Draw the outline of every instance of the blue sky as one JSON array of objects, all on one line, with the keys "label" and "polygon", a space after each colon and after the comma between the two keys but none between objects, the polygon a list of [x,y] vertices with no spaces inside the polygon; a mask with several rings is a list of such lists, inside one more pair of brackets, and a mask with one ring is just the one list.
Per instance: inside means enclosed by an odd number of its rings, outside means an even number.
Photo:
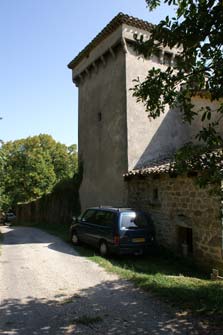
[{"label": "blue sky", "polygon": [[151,13],[147,10],[145,0],[17,0],[0,0],[0,116],[4,118],[0,122],[0,138],[4,141],[14,140],[44,133],[50,134],[58,141],[67,145],[77,143],[77,112],[78,108],[77,89],[73,84],[71,78],[71,71],[67,68],[67,64],[93,39],[114,16],[121,12],[155,23],[159,22],[162,18],[171,13],[169,7],[162,7]]}]

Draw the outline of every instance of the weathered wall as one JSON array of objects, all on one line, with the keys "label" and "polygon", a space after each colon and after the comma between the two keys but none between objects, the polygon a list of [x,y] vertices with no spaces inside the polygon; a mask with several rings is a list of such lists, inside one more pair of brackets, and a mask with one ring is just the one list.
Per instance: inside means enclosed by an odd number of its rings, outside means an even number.
[{"label": "weathered wall", "polygon": [[90,75],[83,78],[79,85],[79,154],[79,158],[83,165],[83,180],[80,190],[80,197],[82,210],[90,206],[97,206],[103,204],[118,206],[125,205],[126,199],[125,185],[122,176],[127,169],[126,109],[125,65],[125,58],[122,48],[117,47],[115,51],[115,57],[109,53],[104,56],[104,65],[101,60],[97,65],[97,69],[92,69]]},{"label": "weathered wall", "polygon": [[[212,112],[211,120],[205,120],[203,123],[201,120],[201,113],[200,113],[196,116],[192,122],[191,127],[191,138],[193,138],[193,143],[200,143],[199,139],[195,139],[195,137],[199,130],[203,127],[208,127],[209,122],[214,122],[219,120],[219,114],[215,112],[219,107],[220,103],[223,103],[223,98],[218,101],[214,100],[215,101],[210,101],[203,93],[203,96],[194,96],[192,99],[192,103],[194,106],[194,110],[197,111],[208,106]],[[219,126],[215,128],[221,133],[219,134],[223,134],[223,120],[219,121]]]},{"label": "weathered wall", "polygon": [[151,176],[140,179],[137,176],[127,181],[128,187],[129,206],[142,209],[152,214],[155,223],[156,233],[158,243],[179,253],[183,253],[182,241],[182,228],[192,229],[193,256],[198,263],[207,266],[223,266],[222,249],[222,227],[220,215],[220,201],[217,197],[211,196],[207,190],[198,188],[194,183],[194,178],[179,176],[175,178],[171,178],[166,175],[162,175],[156,179]]},{"label": "weathered wall", "polygon": [[[144,81],[148,73],[153,67],[165,70],[168,65],[174,65],[174,58],[177,54],[177,49],[172,49],[164,48],[158,57],[154,55],[147,59],[137,53],[131,43],[131,41],[136,30],[132,27],[125,25],[123,34],[127,38],[126,51],[126,77],[127,99],[127,123],[128,145],[128,170],[135,169],[147,166],[151,161],[158,160],[171,156],[186,143],[191,142],[198,143],[195,137],[202,125],[200,115],[193,121],[191,125],[183,122],[181,112],[176,108],[171,110],[167,105],[164,114],[154,120],[148,118],[144,105],[136,100],[131,89],[135,86],[134,80],[138,78],[142,81]],[[195,106],[195,110],[208,105],[213,112],[219,104],[216,100],[212,102],[204,97],[197,96],[192,99],[192,102]],[[138,36],[143,34],[147,38],[148,33],[137,29]],[[165,55],[169,55],[170,58],[165,59]],[[213,115],[212,120],[219,116]],[[220,128],[223,129],[223,123]]]},{"label": "weathered wall", "polygon": [[[160,58],[154,55],[148,59],[138,55],[130,43],[127,43],[126,64],[126,76],[127,98],[128,149],[128,162],[129,170],[142,167],[148,165],[149,162],[167,157],[175,153],[177,149],[190,140],[190,130],[188,126],[182,122],[181,116],[178,110],[170,110],[168,106],[166,108],[164,114],[154,120],[148,118],[148,115],[145,111],[145,106],[141,103],[139,103],[133,95],[133,91],[131,90],[135,84],[134,80],[138,78],[142,81],[146,78],[148,71],[154,67],[165,69],[167,68],[164,57],[165,53],[160,55]],[[171,50],[167,49],[168,55],[172,54],[172,58],[177,53],[176,49]],[[133,34],[134,33],[126,35],[129,39],[133,39]]]}]

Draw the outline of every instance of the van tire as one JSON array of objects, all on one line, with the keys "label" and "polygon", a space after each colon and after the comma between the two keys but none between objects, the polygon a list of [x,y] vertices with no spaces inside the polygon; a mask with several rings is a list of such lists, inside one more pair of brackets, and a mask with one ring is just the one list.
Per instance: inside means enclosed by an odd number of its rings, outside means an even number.
[{"label": "van tire", "polygon": [[79,238],[76,232],[74,230],[71,234],[71,241],[73,245],[79,245],[80,241],[79,242]]},{"label": "van tire", "polygon": [[99,245],[99,252],[102,257],[107,257],[109,255],[109,251],[107,243],[105,241],[101,241]]}]

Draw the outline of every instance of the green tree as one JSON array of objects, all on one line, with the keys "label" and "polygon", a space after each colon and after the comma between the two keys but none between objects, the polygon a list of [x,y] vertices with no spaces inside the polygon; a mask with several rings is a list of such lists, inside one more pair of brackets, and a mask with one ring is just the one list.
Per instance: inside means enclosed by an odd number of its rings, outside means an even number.
[{"label": "green tree", "polygon": [[50,135],[42,134],[38,136],[29,137],[25,139],[18,140],[11,142],[3,143],[0,149],[0,156],[4,157],[4,161],[2,165],[2,170],[1,186],[4,197],[7,200],[8,204],[15,205],[16,203],[27,202],[36,199],[44,194],[50,193],[55,185],[61,181],[72,177],[77,169],[77,158],[76,145],[72,146],[72,150],[65,145],[55,141]]},{"label": "green tree", "polygon": [[3,142],[1,140],[0,142],[0,210],[4,209],[8,207],[9,201],[8,197],[4,194],[4,172],[5,158],[3,150],[1,150],[1,147]]},{"label": "green tree", "polygon": [[[151,28],[151,35],[148,41],[141,39],[137,41],[136,47],[140,53],[147,57],[153,54],[159,53],[161,48],[167,46],[171,48],[178,47],[180,51],[176,61],[176,67],[169,66],[164,70],[157,68],[152,68],[143,82],[137,80],[134,90],[134,94],[138,100],[143,102],[149,117],[156,118],[164,113],[164,109],[167,104],[171,107],[179,107],[182,113],[183,120],[191,124],[195,117],[200,117],[202,126],[196,136],[201,141],[202,145],[195,147],[190,143],[177,154],[178,163],[184,161],[183,165],[179,163],[178,167],[190,169],[195,157],[204,157],[199,160],[195,160],[195,165],[196,169],[204,171],[204,165],[206,166],[205,173],[205,180],[210,181],[212,176],[212,182],[217,181],[222,177],[220,172],[214,168],[219,165],[222,160],[222,152],[218,150],[218,154],[213,156],[213,148],[222,147],[222,137],[218,127],[223,117],[223,103],[221,99],[223,96],[223,5],[222,1],[210,0],[164,0],[163,2],[175,8],[175,17],[171,19],[168,16],[157,25]],[[214,111],[208,106],[195,110],[192,97],[199,94],[204,91],[210,101],[218,101],[218,106]],[[160,0],[146,0],[149,9],[153,10],[162,3]],[[213,179],[213,168],[215,177]],[[207,173],[208,167],[210,173]],[[205,156],[201,155],[205,152]]]}]

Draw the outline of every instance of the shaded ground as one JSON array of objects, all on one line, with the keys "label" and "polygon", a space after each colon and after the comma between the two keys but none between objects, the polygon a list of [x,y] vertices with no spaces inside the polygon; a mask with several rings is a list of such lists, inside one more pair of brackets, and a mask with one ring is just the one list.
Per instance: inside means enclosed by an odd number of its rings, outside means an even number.
[{"label": "shaded ground", "polygon": [[12,228],[1,227],[4,238],[0,260],[0,334],[27,335],[53,334],[57,335],[80,334],[95,334],[99,335],[132,334],[222,334],[222,331],[215,329],[209,330],[201,320],[196,320],[184,315],[180,315],[175,311],[152,296],[134,287],[127,281],[118,279],[116,275],[108,274],[96,264],[87,260],[76,253],[73,248],[57,238],[37,229],[20,227]]}]

